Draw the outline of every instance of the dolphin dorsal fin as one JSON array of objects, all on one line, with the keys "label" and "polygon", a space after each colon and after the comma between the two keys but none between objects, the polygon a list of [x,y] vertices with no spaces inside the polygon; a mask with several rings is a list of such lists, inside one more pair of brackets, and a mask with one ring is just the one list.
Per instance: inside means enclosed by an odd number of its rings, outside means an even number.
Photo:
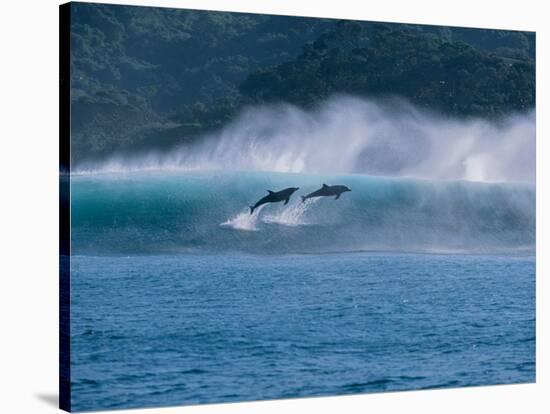
[{"label": "dolphin dorsal fin", "polygon": [[274,194],[274,192],[270,190],[267,190],[267,191],[270,195],[273,194]]},{"label": "dolphin dorsal fin", "polygon": [[328,185],[323,183],[322,187],[324,188],[328,187]]}]

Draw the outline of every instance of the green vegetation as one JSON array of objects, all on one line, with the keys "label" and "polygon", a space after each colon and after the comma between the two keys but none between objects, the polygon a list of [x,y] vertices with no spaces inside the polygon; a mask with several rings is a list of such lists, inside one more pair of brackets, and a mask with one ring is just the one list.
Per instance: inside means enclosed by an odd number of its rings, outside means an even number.
[{"label": "green vegetation", "polygon": [[340,22],[334,30],[319,37],[313,44],[305,46],[303,53],[294,60],[251,74],[241,86],[243,94],[258,102],[273,100],[285,100],[303,106],[311,105],[335,93],[349,93],[367,96],[394,95],[405,97],[417,105],[454,115],[497,116],[512,111],[523,111],[535,104],[534,62],[527,58],[523,60],[506,58],[480,50],[460,41],[452,43],[432,35],[397,26],[371,23],[367,25],[356,22]]},{"label": "green vegetation", "polygon": [[535,103],[535,38],[534,33],[320,19],[77,3],[73,3],[71,35],[72,153],[73,161],[100,157],[118,151],[138,151],[150,148],[163,149],[196,137],[206,131],[220,127],[233,118],[243,106],[274,102],[288,102],[305,107],[313,106],[335,93],[349,93],[365,97],[400,96],[431,110],[450,115],[495,117],[533,107]]}]

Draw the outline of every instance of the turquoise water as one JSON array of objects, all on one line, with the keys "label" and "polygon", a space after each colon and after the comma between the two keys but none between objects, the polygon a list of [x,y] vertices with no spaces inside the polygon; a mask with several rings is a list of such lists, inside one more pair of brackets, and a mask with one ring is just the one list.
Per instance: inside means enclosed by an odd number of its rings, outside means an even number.
[{"label": "turquoise water", "polygon": [[[206,174],[132,175],[75,177],[72,184],[72,301],[71,338],[73,409],[78,411],[114,408],[175,405],[526,382],[535,381],[535,305],[534,188],[527,186],[394,180],[357,176],[330,177],[262,174],[211,175]],[[251,217],[246,208],[268,189],[279,189],[292,184],[302,188],[287,206],[270,205]],[[324,199],[302,205],[297,195],[313,190],[320,180],[353,188],[338,200]]]},{"label": "turquoise water", "polygon": [[[523,184],[488,184],[383,178],[357,175],[317,175],[262,173],[198,173],[194,174],[134,173],[129,174],[80,176],[72,178],[72,247],[75,254],[162,254],[234,251],[249,253],[317,253],[373,250],[380,251],[488,253],[534,253],[535,237],[535,187]],[[248,207],[267,194],[267,190],[279,190],[287,187],[300,187],[286,207],[282,203],[264,206],[251,217]],[[302,203],[299,196],[319,188],[322,183],[347,185],[354,191],[343,194],[339,201],[332,198],[314,199]]]}]

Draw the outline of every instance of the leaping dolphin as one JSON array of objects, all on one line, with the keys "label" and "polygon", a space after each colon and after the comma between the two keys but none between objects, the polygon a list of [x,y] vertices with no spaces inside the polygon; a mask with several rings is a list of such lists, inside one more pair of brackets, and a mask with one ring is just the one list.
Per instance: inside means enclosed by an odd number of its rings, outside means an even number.
[{"label": "leaping dolphin", "polygon": [[295,191],[296,191],[300,188],[290,187],[277,192],[274,192],[270,190],[267,190],[269,194],[258,201],[254,206],[250,206],[250,214],[253,214],[254,210],[258,207],[264,204],[270,203],[274,203],[282,201],[286,201],[284,203],[285,205],[289,202],[290,198]]},{"label": "leaping dolphin", "polygon": [[330,186],[323,184],[321,188],[305,196],[301,196],[303,202],[310,198],[321,197],[331,196],[335,196],[335,200],[339,199],[342,193],[346,192],[353,191],[346,186],[342,185],[338,185]]}]

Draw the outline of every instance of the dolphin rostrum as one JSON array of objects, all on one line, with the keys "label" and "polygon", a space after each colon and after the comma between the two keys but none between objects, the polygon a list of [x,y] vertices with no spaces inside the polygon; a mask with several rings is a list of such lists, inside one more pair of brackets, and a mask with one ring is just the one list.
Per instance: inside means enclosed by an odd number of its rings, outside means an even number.
[{"label": "dolphin rostrum", "polygon": [[303,202],[310,198],[321,197],[331,196],[335,196],[335,200],[339,199],[339,198],[343,192],[353,191],[346,186],[342,185],[338,185],[330,186],[323,184],[321,188],[305,196],[301,196]]},{"label": "dolphin rostrum", "polygon": [[270,203],[274,203],[284,201],[285,206],[289,201],[293,193],[300,188],[290,187],[277,192],[274,192],[270,190],[267,190],[269,194],[258,201],[254,206],[250,206],[250,214],[253,214],[254,210],[258,207],[264,204]]}]

